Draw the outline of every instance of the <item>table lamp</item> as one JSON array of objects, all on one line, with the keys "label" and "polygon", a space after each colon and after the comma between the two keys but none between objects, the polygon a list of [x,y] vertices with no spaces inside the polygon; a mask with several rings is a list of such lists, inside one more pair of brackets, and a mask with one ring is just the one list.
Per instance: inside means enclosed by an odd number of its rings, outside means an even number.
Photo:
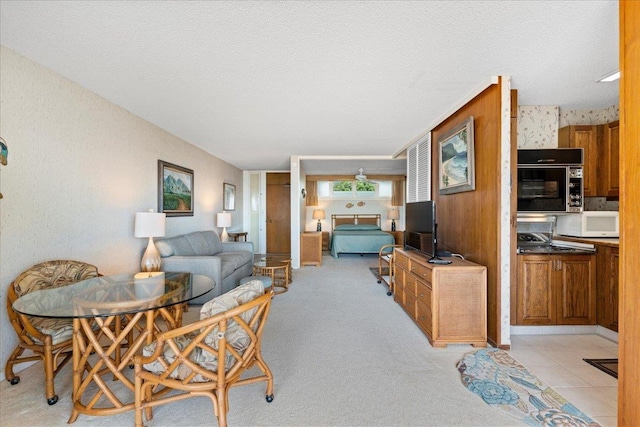
[{"label": "table lamp", "polygon": [[392,220],[391,227],[391,231],[396,231],[396,225],[395,220],[399,219],[399,210],[396,208],[392,208],[388,209],[388,218]]},{"label": "table lamp", "polygon": [[148,244],[141,261],[141,270],[147,272],[152,271],[160,271],[161,265],[161,257],[153,241],[153,237],[161,237],[165,235],[165,227],[166,213],[155,213],[152,209],[147,212],[136,212],[134,237],[143,238],[148,237]]},{"label": "table lamp", "polygon": [[317,227],[317,231],[320,232],[321,230],[321,220],[326,218],[325,217],[325,213],[324,209],[315,209],[313,212],[313,219],[317,219],[318,220]]},{"label": "table lamp", "polygon": [[232,218],[230,213],[223,212],[217,214],[217,226],[223,228],[223,231],[221,235],[221,242],[229,242],[229,237],[225,227],[230,227],[232,223]]}]

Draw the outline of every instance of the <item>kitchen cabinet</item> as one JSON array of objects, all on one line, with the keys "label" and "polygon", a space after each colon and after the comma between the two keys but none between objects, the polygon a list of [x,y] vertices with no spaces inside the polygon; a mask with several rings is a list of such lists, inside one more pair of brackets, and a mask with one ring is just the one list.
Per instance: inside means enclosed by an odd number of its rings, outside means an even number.
[{"label": "kitchen cabinet", "polygon": [[617,121],[603,125],[601,151],[602,163],[602,171],[604,175],[599,181],[600,187],[597,195],[611,197],[619,197],[619,122]]},{"label": "kitchen cabinet", "polygon": [[598,151],[600,135],[602,130],[600,126],[594,125],[573,125],[560,128],[558,134],[558,148],[583,148],[584,160],[583,193],[584,197],[596,196],[598,192],[597,184],[599,179],[597,175],[598,169],[599,155]]},{"label": "kitchen cabinet", "polygon": [[515,325],[596,325],[596,260],[595,255],[545,255],[517,255],[516,316]]},{"label": "kitchen cabinet", "polygon": [[618,332],[618,298],[619,294],[618,279],[619,275],[618,271],[619,255],[619,251],[618,247],[599,245],[597,247],[597,285],[596,289],[597,303],[597,324],[614,331]]}]

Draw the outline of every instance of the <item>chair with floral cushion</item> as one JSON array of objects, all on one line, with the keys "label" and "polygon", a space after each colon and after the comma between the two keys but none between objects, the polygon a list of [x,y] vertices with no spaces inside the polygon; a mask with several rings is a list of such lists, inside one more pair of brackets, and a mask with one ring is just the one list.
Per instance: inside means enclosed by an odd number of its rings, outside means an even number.
[{"label": "chair with floral cushion", "polygon": [[[206,396],[210,398],[220,427],[225,427],[228,409],[228,392],[231,387],[265,381],[267,402],[273,401],[273,375],[261,355],[262,333],[268,317],[273,291],[265,292],[261,280],[252,280],[204,304],[201,309],[199,321],[159,334],[154,342],[144,348],[142,354],[135,357],[135,426],[143,427],[143,410],[147,420],[153,419],[152,407],[196,396]],[[262,373],[242,378],[240,376],[256,365]],[[179,393],[169,393],[175,390]]]},{"label": "chair with floral cushion", "polygon": [[[19,338],[19,342],[7,361],[5,368],[5,377],[13,385],[20,383],[20,377],[16,375],[13,370],[14,365],[37,360],[43,360],[45,375],[45,395],[49,405],[53,405],[58,401],[58,397],[55,393],[54,378],[62,367],[72,358],[72,319],[39,318],[23,315],[14,311],[12,307],[14,301],[20,297],[34,291],[69,285],[87,279],[99,276],[98,270],[95,266],[82,262],[70,260],[54,260],[37,264],[20,274],[8,288],[7,297],[7,310],[9,319]],[[47,304],[68,303],[63,301],[47,301]],[[31,350],[27,355],[22,356],[25,350]]]}]

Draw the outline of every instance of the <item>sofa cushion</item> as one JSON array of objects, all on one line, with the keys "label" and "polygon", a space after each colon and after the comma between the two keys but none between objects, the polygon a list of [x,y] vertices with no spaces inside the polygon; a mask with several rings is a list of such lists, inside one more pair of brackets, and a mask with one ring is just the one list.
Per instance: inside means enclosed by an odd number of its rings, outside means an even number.
[{"label": "sofa cushion", "polygon": [[250,252],[233,251],[229,252],[221,252],[216,255],[221,258],[221,261],[223,273],[223,277],[225,277],[229,274],[248,263],[252,262],[253,257]]},{"label": "sofa cushion", "polygon": [[156,246],[162,257],[166,257],[174,255],[181,256],[210,256],[215,255],[222,251],[222,245],[216,232],[211,230],[207,231],[201,231],[187,234],[171,238],[161,239],[156,242]]}]

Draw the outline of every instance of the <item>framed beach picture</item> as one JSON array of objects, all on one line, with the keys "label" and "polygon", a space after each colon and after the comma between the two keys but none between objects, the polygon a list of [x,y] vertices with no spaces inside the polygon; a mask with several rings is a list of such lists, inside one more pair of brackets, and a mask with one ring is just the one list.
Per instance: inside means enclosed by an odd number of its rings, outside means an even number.
[{"label": "framed beach picture", "polygon": [[160,160],[158,160],[158,212],[166,213],[166,216],[193,216],[194,212],[194,171],[186,168]]},{"label": "framed beach picture", "polygon": [[474,153],[474,128],[473,115],[445,134],[437,141],[439,157],[439,194],[449,194],[475,190]]},{"label": "framed beach picture", "polygon": [[223,211],[231,211],[235,210],[235,201],[236,189],[235,185],[227,183],[223,183]]}]

